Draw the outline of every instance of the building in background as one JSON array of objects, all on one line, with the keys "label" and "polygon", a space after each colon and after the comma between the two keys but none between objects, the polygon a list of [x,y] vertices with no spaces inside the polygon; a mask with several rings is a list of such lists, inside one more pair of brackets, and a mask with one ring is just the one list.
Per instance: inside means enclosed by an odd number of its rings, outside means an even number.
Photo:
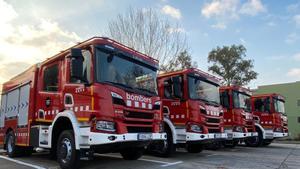
[{"label": "building in background", "polygon": [[289,134],[289,138],[296,140],[300,140],[300,81],[296,81],[298,82],[290,83],[278,84],[270,85],[258,86],[257,90],[253,90],[254,95],[255,94],[272,93],[278,93],[284,96],[285,98],[285,112],[287,113],[288,121]]}]

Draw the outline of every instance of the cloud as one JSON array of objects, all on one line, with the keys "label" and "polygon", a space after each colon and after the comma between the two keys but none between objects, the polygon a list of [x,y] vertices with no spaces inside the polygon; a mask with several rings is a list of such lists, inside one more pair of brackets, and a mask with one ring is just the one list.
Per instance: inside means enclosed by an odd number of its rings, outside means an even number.
[{"label": "cloud", "polygon": [[14,9],[12,5],[2,0],[0,0],[0,15],[5,17],[5,19],[0,18],[0,25],[1,29],[0,34],[0,58],[1,62],[0,67],[0,84],[17,74],[23,71],[31,65],[42,61],[47,58],[52,56],[62,50],[73,45],[75,41],[76,43],[82,39],[74,32],[72,32],[62,29],[58,23],[41,17],[39,19],[35,20],[35,24],[20,24],[14,20],[18,19],[22,20],[22,16],[17,13]]},{"label": "cloud", "polygon": [[171,6],[167,5],[165,5],[162,9],[162,11],[163,13],[172,17],[176,19],[181,19],[182,17],[180,10]]},{"label": "cloud", "polygon": [[201,14],[206,18],[209,19],[211,18],[216,20],[217,22],[216,24],[212,25],[213,28],[220,29],[226,29],[226,25],[233,20],[237,20],[239,19],[241,15],[247,15],[254,16],[260,13],[265,12],[267,11],[265,6],[264,6],[260,0],[248,0],[248,1],[244,3],[240,3],[240,0],[213,0],[209,2],[204,4],[201,10]]},{"label": "cloud", "polygon": [[286,37],[285,41],[286,43],[291,44],[299,40],[299,38],[298,34],[294,33],[291,33]]},{"label": "cloud", "polygon": [[296,25],[300,27],[300,14],[297,15],[296,14],[293,18],[293,22],[294,21]]},{"label": "cloud", "polygon": [[243,4],[240,10],[241,15],[242,14],[245,14],[253,16],[257,15],[257,14],[262,12],[266,12],[266,8],[265,7],[260,0],[249,0],[249,1]]},{"label": "cloud", "polygon": [[234,18],[238,18],[237,12],[236,14],[238,3],[240,2],[237,0],[214,0],[210,3],[206,3],[203,7],[201,11],[202,15],[206,17],[206,18],[217,17],[223,17],[226,15],[229,17]]},{"label": "cloud", "polygon": [[219,23],[211,25],[212,28],[222,30],[226,29],[227,27],[225,23]]},{"label": "cloud", "polygon": [[287,74],[287,76],[291,77],[300,78],[300,68],[293,68],[289,70]]},{"label": "cloud", "polygon": [[300,61],[300,52],[298,53],[297,53],[293,55],[293,59],[297,61]]}]

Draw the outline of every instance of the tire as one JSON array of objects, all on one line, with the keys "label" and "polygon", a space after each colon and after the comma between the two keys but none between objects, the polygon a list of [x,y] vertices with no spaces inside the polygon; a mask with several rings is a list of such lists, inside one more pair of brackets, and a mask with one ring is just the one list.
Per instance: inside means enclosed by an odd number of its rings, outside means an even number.
[{"label": "tire", "polygon": [[123,159],[128,160],[136,160],[140,158],[143,154],[144,152],[144,148],[127,148],[129,149],[125,149],[121,151],[120,152],[121,156],[122,154]]},{"label": "tire", "polygon": [[239,141],[235,141],[233,140],[231,141],[225,141],[223,142],[223,146],[226,148],[234,148],[238,145]]},{"label": "tire", "polygon": [[50,150],[50,156],[49,156],[51,160],[57,160],[57,145],[55,146],[54,144],[53,146]]},{"label": "tire", "polygon": [[59,164],[62,169],[75,169],[79,168],[80,160],[80,154],[78,150],[77,152],[75,145],[75,141],[74,134],[72,130],[64,130],[60,135],[57,144],[57,160]]},{"label": "tire", "polygon": [[213,150],[214,151],[219,149],[222,148],[223,142],[224,141],[215,141],[209,144],[207,144],[205,145],[205,149],[209,150]]},{"label": "tire", "polygon": [[269,140],[264,140],[263,142],[263,146],[267,146],[271,144],[273,140],[271,139],[267,139]]},{"label": "tire", "polygon": [[203,145],[201,144],[187,144],[186,146],[186,150],[190,153],[200,153],[203,149]]},{"label": "tire", "polygon": [[261,131],[260,130],[256,130],[258,131],[258,136],[249,138],[248,137],[245,141],[246,146],[253,147],[258,147],[262,145],[263,143],[263,136]]},{"label": "tire", "polygon": [[33,147],[25,147],[23,148],[22,149],[22,155],[25,156],[31,156],[33,152]]},{"label": "tire", "polygon": [[7,153],[10,158],[12,158],[16,157],[20,155],[20,151],[18,147],[16,146],[15,142],[16,140],[15,135],[13,131],[10,131],[6,136],[6,145],[5,143],[6,147]]},{"label": "tire", "polygon": [[176,150],[176,146],[173,142],[173,138],[171,130],[168,128],[166,128],[165,132],[167,135],[167,139],[156,144],[158,145],[155,146],[155,150],[153,150],[155,155],[160,157],[164,157],[166,158],[172,156],[172,155]]}]

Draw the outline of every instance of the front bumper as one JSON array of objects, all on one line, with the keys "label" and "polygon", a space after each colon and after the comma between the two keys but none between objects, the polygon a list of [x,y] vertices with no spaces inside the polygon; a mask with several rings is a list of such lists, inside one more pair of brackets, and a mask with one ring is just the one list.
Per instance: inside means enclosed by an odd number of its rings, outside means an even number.
[{"label": "front bumper", "polygon": [[186,135],[186,141],[189,142],[201,141],[210,140],[223,139],[227,139],[227,133],[213,133],[205,134],[197,133],[187,132]]},{"label": "front bumper", "polygon": [[131,142],[149,142],[159,140],[166,140],[166,133],[135,133],[117,134],[112,134],[102,133],[90,132],[88,141],[88,145],[92,146],[95,145],[99,145],[116,143]]},{"label": "front bumper", "polygon": [[275,138],[287,137],[288,135],[288,133],[274,132],[273,135],[274,139]]},{"label": "front bumper", "polygon": [[246,137],[254,137],[258,136],[258,133],[256,132],[247,132],[246,135]]},{"label": "front bumper", "polygon": [[227,140],[237,139],[241,139],[247,137],[247,133],[240,132],[236,132],[228,131],[225,130],[225,132],[226,132],[228,136]]}]

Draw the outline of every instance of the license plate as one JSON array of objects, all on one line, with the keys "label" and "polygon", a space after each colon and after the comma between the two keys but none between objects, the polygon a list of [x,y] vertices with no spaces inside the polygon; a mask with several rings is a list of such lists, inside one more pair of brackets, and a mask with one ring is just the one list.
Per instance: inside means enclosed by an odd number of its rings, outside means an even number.
[{"label": "license plate", "polygon": [[215,138],[221,138],[221,134],[215,134]]},{"label": "license plate", "polygon": [[151,140],[152,138],[152,134],[140,133],[142,134],[138,134],[138,140]]},{"label": "license plate", "polygon": [[227,136],[229,139],[233,137],[233,134],[231,133],[227,133]]}]

